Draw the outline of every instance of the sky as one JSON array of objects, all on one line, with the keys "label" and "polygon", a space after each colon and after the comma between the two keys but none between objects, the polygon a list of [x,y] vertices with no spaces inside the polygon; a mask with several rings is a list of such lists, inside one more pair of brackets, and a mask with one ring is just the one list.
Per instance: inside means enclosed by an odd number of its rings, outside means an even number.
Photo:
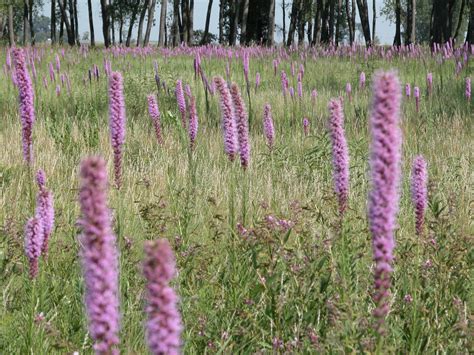
[{"label": "sky", "polygon": [[[395,30],[394,25],[378,14],[376,28],[376,35],[382,44],[392,44]],[[208,3],[208,0],[195,0],[194,17],[194,29],[204,29]],[[87,0],[78,0],[78,13],[79,31],[82,39],[82,34],[89,31],[88,17]],[[100,0],[92,0],[95,35],[96,42],[103,42],[100,11]],[[218,31],[218,22],[219,0],[214,0],[213,5],[210,24],[210,32],[217,35]],[[152,29],[151,36],[151,41],[157,41],[158,39],[160,6],[157,4],[155,11],[155,25]],[[276,0],[276,17],[275,21],[277,26],[282,26],[282,17],[281,0]],[[50,0],[46,0],[43,10],[44,15],[50,16]],[[376,0],[376,4],[378,13],[383,5],[383,0]],[[369,0],[369,14],[370,22],[372,25],[372,10],[371,1]],[[282,34],[277,32],[275,38],[278,43],[282,38]],[[137,29],[135,25],[133,38],[136,38]],[[287,30],[289,25],[289,18],[286,22]],[[289,15],[289,11],[287,11],[287,18]],[[357,15],[356,23],[359,20]],[[291,3],[291,0],[286,1]]]}]

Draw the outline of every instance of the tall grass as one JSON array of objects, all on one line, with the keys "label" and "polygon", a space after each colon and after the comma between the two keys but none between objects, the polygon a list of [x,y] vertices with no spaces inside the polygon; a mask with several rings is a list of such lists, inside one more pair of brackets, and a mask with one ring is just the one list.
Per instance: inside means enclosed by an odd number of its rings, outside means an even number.
[{"label": "tall grass", "polygon": [[[143,241],[167,237],[176,254],[178,274],[176,284],[183,321],[184,353],[246,353],[284,351],[295,353],[375,351],[413,353],[463,353],[471,346],[472,324],[472,193],[473,111],[465,96],[465,77],[473,75],[471,61],[457,77],[453,59],[439,63],[427,54],[418,59],[353,56],[304,58],[292,51],[287,61],[283,55],[277,71],[291,73],[290,63],[304,64],[303,97],[296,103],[287,95],[284,100],[279,75],[275,76],[272,61],[277,55],[264,54],[250,57],[249,78],[260,72],[261,82],[257,93],[251,94],[250,163],[245,171],[227,159],[223,147],[218,96],[205,91],[199,78],[194,79],[193,55],[162,56],[106,55],[101,51],[92,51],[85,56],[74,50],[66,50],[60,69],[70,77],[71,93],[63,89],[58,97],[52,82],[45,89],[41,78],[49,76],[48,64],[60,50],[45,48],[45,56],[36,66],[35,96],[36,122],[33,132],[34,169],[43,168],[48,177],[48,187],[55,196],[56,226],[49,240],[49,260],[40,262],[38,279],[34,285],[28,278],[27,261],[23,254],[23,225],[34,212],[29,198],[32,181],[23,161],[16,88],[4,71],[0,75],[0,225],[0,352],[7,354],[92,352],[92,341],[88,333],[83,301],[84,287],[79,256],[78,164],[85,155],[100,154],[106,159],[110,176],[113,169],[113,152],[109,141],[107,79],[102,69],[105,55],[114,71],[123,72],[128,137],[123,147],[121,190],[110,189],[109,199],[120,250],[121,349],[123,353],[145,353],[146,346],[144,326],[144,281],[142,275]],[[420,87],[421,100],[418,113],[413,96],[402,101],[403,158],[400,209],[395,236],[394,267],[390,311],[386,320],[386,333],[380,346],[371,325],[373,268],[367,212],[370,89],[357,89],[360,72],[365,73],[369,87],[375,70],[397,68],[401,82]],[[347,209],[340,226],[337,198],[333,192],[330,138],[327,129],[329,99],[343,94],[347,83],[352,84],[352,101],[344,100],[345,129],[350,158],[350,184]],[[414,210],[411,204],[409,174],[413,158],[421,153],[429,164],[428,206],[424,236],[416,236]],[[190,86],[195,99],[200,129],[191,155],[174,94],[177,79]],[[148,113],[147,95],[158,92],[152,61],[157,60],[161,88],[157,95],[161,114],[163,145],[159,145]],[[263,112],[266,102],[271,104],[276,135],[275,144],[270,153],[263,132]],[[207,78],[224,75],[227,59],[201,56],[201,66]],[[240,61],[232,60],[232,80],[242,88],[247,86]],[[433,73],[432,95],[424,96],[427,72]],[[304,116],[310,119],[310,133],[304,137],[301,123]],[[89,81],[88,70],[98,65],[100,76]],[[289,86],[296,87],[297,78],[288,74]],[[311,90],[317,89],[316,103],[311,105]],[[0,63],[5,63],[5,50],[0,50]],[[35,286],[35,301],[31,308],[31,291]]]}]

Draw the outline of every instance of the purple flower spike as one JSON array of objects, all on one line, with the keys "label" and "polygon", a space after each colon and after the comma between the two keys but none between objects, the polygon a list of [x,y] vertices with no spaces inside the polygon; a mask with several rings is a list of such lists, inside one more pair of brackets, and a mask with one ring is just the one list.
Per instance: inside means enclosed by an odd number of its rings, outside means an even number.
[{"label": "purple flower spike", "polygon": [[42,239],[43,239],[41,251],[43,256],[47,258],[49,246],[49,239],[52,233],[54,226],[54,219],[55,215],[54,208],[54,202],[52,193],[46,189],[46,179],[45,174],[43,170],[39,170],[37,173],[36,178],[39,189],[39,192],[37,196],[36,217],[42,220],[43,234]]},{"label": "purple flower spike", "polygon": [[420,93],[419,87],[416,87],[415,85],[414,89],[414,93],[416,108],[416,112],[419,112]]},{"label": "purple flower spike", "polygon": [[433,78],[432,73],[428,73],[426,78],[427,84],[427,88],[429,96],[430,95],[432,94],[432,90]]},{"label": "purple flower spike", "polygon": [[350,82],[346,83],[346,88],[345,86],[346,93],[349,99],[349,102],[353,101],[352,100],[352,88],[350,83],[348,83]]},{"label": "purple flower spike", "polygon": [[413,204],[415,209],[416,223],[416,233],[419,237],[422,235],[424,222],[424,218],[428,200],[427,195],[427,164],[422,156],[417,156],[413,161],[411,177],[411,195]]},{"label": "purple flower spike", "polygon": [[165,238],[157,241],[148,241],[145,245],[145,257],[143,270],[146,281],[146,311],[148,318],[146,325],[146,330],[148,346],[151,353],[158,355],[164,354],[175,355],[180,354],[181,341],[180,336],[183,328],[180,315],[178,308],[178,298],[174,290],[169,284],[176,274],[175,259],[169,243]]},{"label": "purple flower spike", "polygon": [[41,169],[37,171],[36,178],[37,183],[40,190],[41,191],[45,189],[46,181],[46,177],[45,172]]},{"label": "purple flower spike", "polygon": [[405,86],[405,94],[408,99],[411,95],[411,87],[409,83],[408,82]]},{"label": "purple flower spike", "polygon": [[160,113],[157,101],[154,94],[151,94],[147,96],[148,105],[148,109],[150,117],[153,123],[154,128],[157,140],[160,145],[163,145],[163,140],[161,132],[161,130]]},{"label": "purple flower spike", "polygon": [[465,83],[465,95],[467,100],[470,101],[471,97],[471,81],[470,77],[467,77]]},{"label": "purple flower spike", "polygon": [[29,271],[29,275],[31,279],[37,278],[38,270],[38,264],[41,253],[43,242],[43,226],[41,218],[35,217],[28,220],[25,229],[25,243],[24,245],[25,253],[28,259],[30,267]]},{"label": "purple flower spike", "polygon": [[31,78],[30,77],[27,68],[23,49],[19,48],[15,48],[13,51],[15,66],[15,78],[19,92],[19,107],[22,129],[23,157],[28,165],[31,165],[33,159],[32,144],[32,131],[35,120],[34,101],[34,95]]},{"label": "purple flower spike", "polygon": [[401,132],[399,126],[399,113],[401,94],[401,88],[396,74],[392,72],[382,72],[377,75],[374,82],[372,110],[370,120],[371,138],[370,157],[371,177],[372,185],[369,197],[369,222],[372,239],[373,256],[375,263],[374,279],[375,285],[375,291],[373,297],[375,305],[374,316],[377,320],[377,331],[382,335],[384,321],[389,309],[389,304],[393,254],[393,250],[395,245],[394,232],[398,210],[401,149]]},{"label": "purple flower spike", "polygon": [[270,150],[272,150],[274,145],[275,135],[273,120],[272,115],[271,108],[270,104],[267,103],[264,108],[264,116],[263,120],[264,132],[266,139],[267,144]]},{"label": "purple flower spike", "polygon": [[112,231],[110,211],[107,206],[107,175],[105,161],[99,157],[91,157],[82,161],[80,172],[81,183],[80,184],[79,201],[81,209],[81,218],[78,222],[82,229],[81,240],[81,255],[82,267],[85,285],[85,304],[88,317],[90,335],[94,342],[94,347],[96,354],[118,354],[119,334],[119,301],[118,278],[118,253],[116,245],[116,239]]},{"label": "purple flower spike", "polygon": [[342,217],[347,207],[349,188],[349,157],[348,148],[345,136],[344,125],[344,118],[341,100],[337,99],[331,99],[328,107],[330,116],[329,123],[330,133],[332,145],[332,153],[333,175],[334,189],[338,200],[340,217]]},{"label": "purple flower spike", "polygon": [[224,144],[225,152],[228,156],[230,161],[233,161],[239,149],[236,131],[234,115],[234,111],[232,102],[232,98],[226,83],[222,77],[215,77],[214,80],[217,89],[220,95],[220,106],[221,110],[222,124],[224,139]]},{"label": "purple flower spike", "polygon": [[248,123],[248,116],[246,108],[244,103],[242,99],[240,91],[237,85],[234,82],[231,86],[231,94],[233,102],[236,122],[238,139],[240,150],[241,164],[244,170],[248,167],[250,158],[249,130]]},{"label": "purple flower spike", "polygon": [[123,92],[123,79],[121,73],[117,72],[112,72],[109,78],[109,123],[111,140],[114,156],[114,168],[115,184],[118,190],[120,188],[122,180],[122,155],[123,145],[125,141],[125,125],[126,121],[125,112],[125,106]]},{"label": "purple flower spike", "polygon": [[365,90],[366,78],[365,73],[363,72],[360,73],[359,82],[359,88],[363,90],[364,88]]},{"label": "purple flower spike", "polygon": [[313,89],[311,93],[311,99],[313,107],[315,105],[318,94],[316,89]]},{"label": "purple flower spike", "polygon": [[178,107],[181,117],[182,128],[186,128],[186,104],[183,90],[182,81],[178,80],[176,84],[175,90],[175,94],[178,106]]},{"label": "purple flower spike", "polygon": [[288,88],[288,79],[286,74],[285,71],[281,71],[281,83],[283,96],[286,97],[286,95]]},{"label": "purple flower spike", "polygon": [[308,119],[308,118],[305,117],[303,120],[303,127],[304,135],[307,136],[308,136],[309,132],[309,129],[310,123]]},{"label": "purple flower spike", "polygon": [[189,107],[189,122],[188,131],[190,142],[190,146],[191,150],[194,150],[198,129],[198,119],[196,107],[196,101],[194,96],[190,96]]}]

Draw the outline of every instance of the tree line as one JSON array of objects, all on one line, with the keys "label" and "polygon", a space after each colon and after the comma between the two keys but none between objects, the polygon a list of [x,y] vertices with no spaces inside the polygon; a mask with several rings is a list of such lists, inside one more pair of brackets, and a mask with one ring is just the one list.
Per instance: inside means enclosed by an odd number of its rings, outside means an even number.
[{"label": "tree line", "polygon": [[[358,40],[357,33],[368,47],[377,43],[376,28],[378,16],[383,16],[395,24],[394,45],[417,43],[443,43],[453,39],[459,42],[474,43],[474,0],[384,0],[381,12],[376,8],[376,0],[335,0],[272,0],[218,0],[218,34],[212,34],[209,29],[214,0],[209,0],[204,30],[194,30],[194,0],[100,0],[101,29],[105,45],[146,46],[150,43],[151,30],[155,23],[155,8],[160,6],[158,46],[176,46],[182,43],[193,45],[217,42],[223,45],[249,45],[254,43],[271,46],[275,44],[275,33],[280,32],[284,45],[303,44],[322,45],[347,43],[351,44]],[[36,40],[35,28],[40,11],[45,5],[44,0],[3,0],[0,6],[0,40],[6,37],[12,46],[17,40],[26,45],[34,45]],[[49,38],[53,44],[66,42],[72,46],[80,44],[78,20],[77,0],[49,0],[50,10]],[[87,0],[89,24],[88,41],[95,46],[95,30],[93,16],[92,0]],[[275,14],[277,5],[282,9],[281,25],[276,25]],[[369,17],[369,5],[373,15]],[[136,39],[132,36],[136,28]]]}]

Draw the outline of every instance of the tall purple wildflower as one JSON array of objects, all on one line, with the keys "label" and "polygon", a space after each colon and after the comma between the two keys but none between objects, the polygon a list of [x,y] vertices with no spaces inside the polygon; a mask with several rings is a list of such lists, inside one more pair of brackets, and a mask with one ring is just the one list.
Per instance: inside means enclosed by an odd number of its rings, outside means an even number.
[{"label": "tall purple wildflower", "polygon": [[234,107],[238,140],[239,143],[241,164],[244,169],[248,168],[250,157],[249,131],[248,122],[248,116],[246,108],[239,89],[236,83],[231,84],[231,94]]},{"label": "tall purple wildflower", "polygon": [[425,211],[427,207],[427,164],[422,156],[417,156],[413,162],[411,176],[411,195],[413,204],[415,209],[416,225],[416,232],[418,236],[421,236],[423,230],[424,220]]},{"label": "tall purple wildflower", "polygon": [[286,97],[286,95],[288,88],[288,79],[286,74],[285,71],[281,71],[281,83],[283,96]]},{"label": "tall purple wildflower", "polygon": [[352,88],[350,83],[348,83],[350,82],[346,83],[346,88],[345,86],[346,93],[349,99],[349,102],[353,101],[352,100]]},{"label": "tall purple wildflower", "polygon": [[176,274],[176,268],[174,255],[168,242],[165,238],[160,240],[146,242],[145,247],[145,257],[143,270],[146,281],[146,311],[148,318],[146,325],[146,331],[148,346],[152,354],[160,355],[165,354],[175,355],[180,353],[181,342],[180,335],[183,328],[180,315],[178,308],[178,298],[174,290],[169,284]]},{"label": "tall purple wildflower", "polygon": [[429,96],[430,95],[432,94],[432,90],[433,78],[431,71],[430,73],[428,73],[426,78],[427,84],[427,88]]},{"label": "tall purple wildflower", "polygon": [[182,128],[186,128],[186,105],[183,88],[181,80],[177,80],[176,86],[175,89],[175,94],[178,106],[178,107],[181,117]]},{"label": "tall purple wildflower", "polygon": [[160,112],[156,98],[154,94],[151,94],[147,96],[148,105],[148,109],[150,117],[153,123],[154,128],[156,137],[159,144],[161,145],[163,144],[163,140],[161,130]]},{"label": "tall purple wildflower", "polygon": [[332,156],[334,189],[338,199],[340,217],[343,215],[347,207],[349,188],[349,158],[348,147],[345,136],[344,125],[344,118],[341,100],[339,99],[331,99],[328,106],[330,116],[329,121],[330,134],[332,143]]},{"label": "tall purple wildflower", "polygon": [[194,96],[191,96],[189,102],[189,120],[188,133],[190,141],[190,146],[191,150],[194,150],[198,129],[198,119],[196,107],[196,100]]},{"label": "tall purple wildflower", "polygon": [[249,82],[248,76],[249,72],[249,56],[248,52],[244,52],[243,55],[243,59],[242,57],[243,62],[243,66],[244,76],[247,83]]},{"label": "tall purple wildflower", "polygon": [[401,88],[396,74],[392,72],[382,72],[377,75],[374,82],[373,95],[373,105],[370,119],[371,137],[370,159],[372,187],[369,196],[369,222],[372,239],[373,256],[375,263],[374,279],[375,285],[375,291],[373,297],[376,307],[373,314],[377,320],[377,330],[383,334],[383,324],[389,309],[388,300],[390,296],[390,290],[394,245],[395,247],[394,232],[398,210],[401,149],[401,132],[399,126],[399,111],[401,95]]},{"label": "tall purple wildflower", "polygon": [[78,222],[82,229],[81,242],[81,256],[85,287],[85,304],[89,322],[89,329],[91,337],[94,341],[94,348],[97,354],[118,354],[116,347],[119,342],[119,301],[118,278],[118,253],[116,245],[116,239],[112,231],[111,222],[111,216],[107,206],[107,175],[105,161],[99,157],[90,157],[82,161],[80,171],[81,184],[80,185],[79,200],[82,216]]},{"label": "tall purple wildflower", "polygon": [[415,104],[416,106],[416,112],[419,112],[420,93],[419,87],[415,86],[414,89]]},{"label": "tall purple wildflower", "polygon": [[125,106],[123,92],[123,79],[121,73],[113,71],[109,77],[109,121],[111,140],[114,156],[114,173],[116,186],[119,190],[122,180],[122,155],[123,145],[125,141],[125,125],[126,121],[125,112]]},{"label": "tall purple wildflower", "polygon": [[32,162],[33,157],[32,146],[32,131],[35,120],[34,101],[34,96],[31,78],[30,78],[26,64],[24,52],[22,48],[15,48],[13,51],[15,66],[15,77],[19,93],[19,106],[22,128],[23,155],[25,160],[29,166]]},{"label": "tall purple wildflower", "polygon": [[41,252],[43,256],[47,257],[49,246],[49,239],[52,233],[54,226],[54,219],[55,215],[54,208],[54,202],[52,193],[46,189],[46,178],[43,170],[39,170],[37,173],[36,178],[39,189],[39,192],[37,196],[36,209],[36,217],[42,219],[43,235],[43,241],[42,245]]},{"label": "tall purple wildflower", "polygon": [[236,131],[234,115],[234,111],[232,103],[232,98],[226,83],[222,77],[215,77],[214,80],[216,87],[219,92],[220,96],[220,106],[221,110],[222,124],[224,139],[224,144],[225,152],[228,156],[231,162],[233,161],[239,149]]},{"label": "tall purple wildflower", "polygon": [[275,136],[275,132],[274,127],[272,115],[271,108],[270,104],[267,103],[264,108],[264,116],[263,120],[264,132],[264,136],[265,134],[267,144],[270,150],[272,150],[274,145]]},{"label": "tall purple wildflower", "polygon": [[310,123],[308,119],[309,118],[304,117],[303,120],[303,131],[305,136],[308,136],[309,132],[309,129]]},{"label": "tall purple wildflower", "polygon": [[315,105],[318,94],[316,89],[313,89],[311,93],[311,98],[313,107]]},{"label": "tall purple wildflower", "polygon": [[405,94],[408,99],[411,95],[411,85],[408,83],[406,83],[405,88]]},{"label": "tall purple wildflower", "polygon": [[261,78],[260,73],[258,72],[256,73],[255,84],[255,90],[256,92],[259,86],[260,86]]},{"label": "tall purple wildflower", "polygon": [[38,217],[33,218],[29,219],[25,227],[25,235],[24,248],[26,256],[29,262],[29,275],[32,280],[37,277],[38,271],[38,267],[39,259],[41,255],[41,251],[43,243],[43,228],[42,219]]},{"label": "tall purple wildflower", "polygon": [[465,83],[465,95],[468,101],[470,101],[471,97],[471,81],[470,77],[467,77]]},{"label": "tall purple wildflower", "polygon": [[278,61],[277,59],[273,59],[273,66],[274,72],[274,76],[276,76],[278,67]]},{"label": "tall purple wildflower", "polygon": [[359,88],[361,89],[365,89],[366,81],[366,77],[365,72],[361,72],[359,78]]}]

